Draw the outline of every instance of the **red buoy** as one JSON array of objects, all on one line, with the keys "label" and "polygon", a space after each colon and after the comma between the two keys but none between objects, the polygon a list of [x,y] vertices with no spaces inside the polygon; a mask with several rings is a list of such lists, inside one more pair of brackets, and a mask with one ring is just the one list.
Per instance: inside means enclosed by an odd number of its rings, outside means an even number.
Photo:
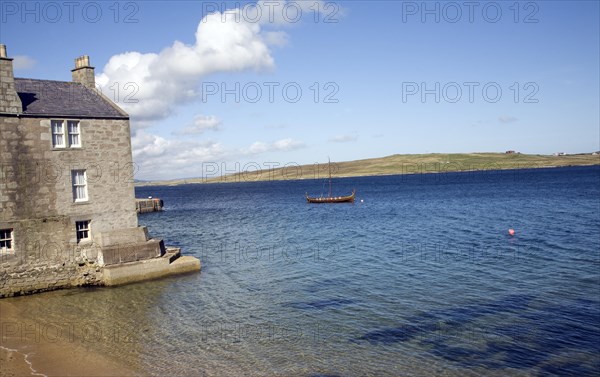
[{"label": "red buoy", "polygon": [[508,234],[511,236],[514,236],[515,234],[514,228],[513,230],[512,228],[508,230]]}]

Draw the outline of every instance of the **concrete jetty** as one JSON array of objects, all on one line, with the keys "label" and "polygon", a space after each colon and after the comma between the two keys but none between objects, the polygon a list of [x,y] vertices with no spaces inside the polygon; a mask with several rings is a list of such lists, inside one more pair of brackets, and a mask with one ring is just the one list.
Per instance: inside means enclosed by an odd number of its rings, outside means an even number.
[{"label": "concrete jetty", "polygon": [[166,276],[192,272],[200,271],[201,267],[200,260],[192,256],[182,256],[179,248],[167,247],[165,254],[158,258],[141,260],[125,263],[121,263],[104,267],[104,285],[111,286],[122,285],[141,281],[150,280]]},{"label": "concrete jetty", "polygon": [[164,203],[162,199],[149,197],[148,199],[136,199],[136,209],[137,213],[142,213],[155,212],[162,211]]}]

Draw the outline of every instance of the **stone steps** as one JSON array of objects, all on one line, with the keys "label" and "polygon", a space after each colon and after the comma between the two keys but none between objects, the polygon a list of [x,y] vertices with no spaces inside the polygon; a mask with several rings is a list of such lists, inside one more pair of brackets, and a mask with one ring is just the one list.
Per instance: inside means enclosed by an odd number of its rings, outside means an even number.
[{"label": "stone steps", "polygon": [[179,248],[172,247],[168,247],[167,246],[165,254],[161,257],[167,259],[168,259],[168,263],[171,264],[181,256],[181,249]]},{"label": "stone steps", "polygon": [[166,252],[162,257],[138,261],[119,264],[105,267],[103,271],[105,285],[110,286],[122,285],[141,281],[155,279],[167,276],[195,272],[202,270],[200,260],[192,256],[182,256],[179,248],[167,248]]}]

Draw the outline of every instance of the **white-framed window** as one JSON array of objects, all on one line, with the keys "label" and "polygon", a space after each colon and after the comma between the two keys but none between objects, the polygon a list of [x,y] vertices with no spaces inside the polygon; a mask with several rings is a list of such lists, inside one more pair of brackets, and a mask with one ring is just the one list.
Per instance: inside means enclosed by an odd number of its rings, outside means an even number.
[{"label": "white-framed window", "polygon": [[87,181],[86,170],[72,170],[73,197],[75,202],[80,202],[88,200],[87,189]]},{"label": "white-framed window", "polygon": [[13,230],[11,229],[0,229],[0,253],[11,252],[13,249]]},{"label": "white-framed window", "polygon": [[69,147],[81,147],[80,130],[80,126],[78,121],[67,121]]},{"label": "white-framed window", "polygon": [[51,120],[52,142],[53,148],[77,148],[81,147],[81,130],[79,121],[73,120]]},{"label": "white-framed window", "polygon": [[90,239],[90,220],[87,220],[83,221],[78,221],[76,222],[76,226],[77,242],[85,241]]},{"label": "white-framed window", "polygon": [[64,122],[61,120],[52,120],[51,122],[52,134],[52,139],[53,147],[56,148],[64,148],[66,147],[65,143],[64,126]]}]

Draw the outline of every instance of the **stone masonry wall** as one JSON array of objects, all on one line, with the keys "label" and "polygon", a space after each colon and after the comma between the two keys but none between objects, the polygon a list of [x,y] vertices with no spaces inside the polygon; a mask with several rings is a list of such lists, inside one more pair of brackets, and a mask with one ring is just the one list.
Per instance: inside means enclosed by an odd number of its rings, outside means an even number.
[{"label": "stone masonry wall", "polygon": [[[81,148],[52,149],[50,119],[4,117],[0,117],[0,220],[40,218],[64,215],[82,220],[78,217],[94,215],[94,232],[109,231],[115,229],[137,227],[129,128],[128,120],[80,120],[81,138]],[[88,188],[88,202],[74,203],[72,187],[71,170],[82,169],[87,170]]]},{"label": "stone masonry wall", "polygon": [[[17,249],[14,253],[0,253],[0,297],[10,296],[56,289],[64,287],[102,284],[102,267],[98,265],[90,249],[84,249],[64,242],[71,230],[70,218],[64,217],[58,217],[12,222]],[[0,223],[3,228],[6,223]]]},{"label": "stone masonry wall", "polygon": [[[128,120],[114,120],[80,119],[81,148],[53,149],[50,125],[50,119],[4,116],[0,115],[0,229],[13,229],[14,251],[10,253],[0,253],[0,297],[79,285],[102,284],[102,262],[98,257],[100,248],[96,240],[109,239],[110,232],[131,229],[132,233],[139,233],[135,205],[129,124]],[[74,169],[86,169],[88,180],[88,202],[74,203],[70,171]],[[75,221],[90,220],[91,242],[77,244]]]},{"label": "stone masonry wall", "polygon": [[15,90],[12,59],[0,57],[0,113],[11,113],[16,114],[22,112],[22,103]]}]

